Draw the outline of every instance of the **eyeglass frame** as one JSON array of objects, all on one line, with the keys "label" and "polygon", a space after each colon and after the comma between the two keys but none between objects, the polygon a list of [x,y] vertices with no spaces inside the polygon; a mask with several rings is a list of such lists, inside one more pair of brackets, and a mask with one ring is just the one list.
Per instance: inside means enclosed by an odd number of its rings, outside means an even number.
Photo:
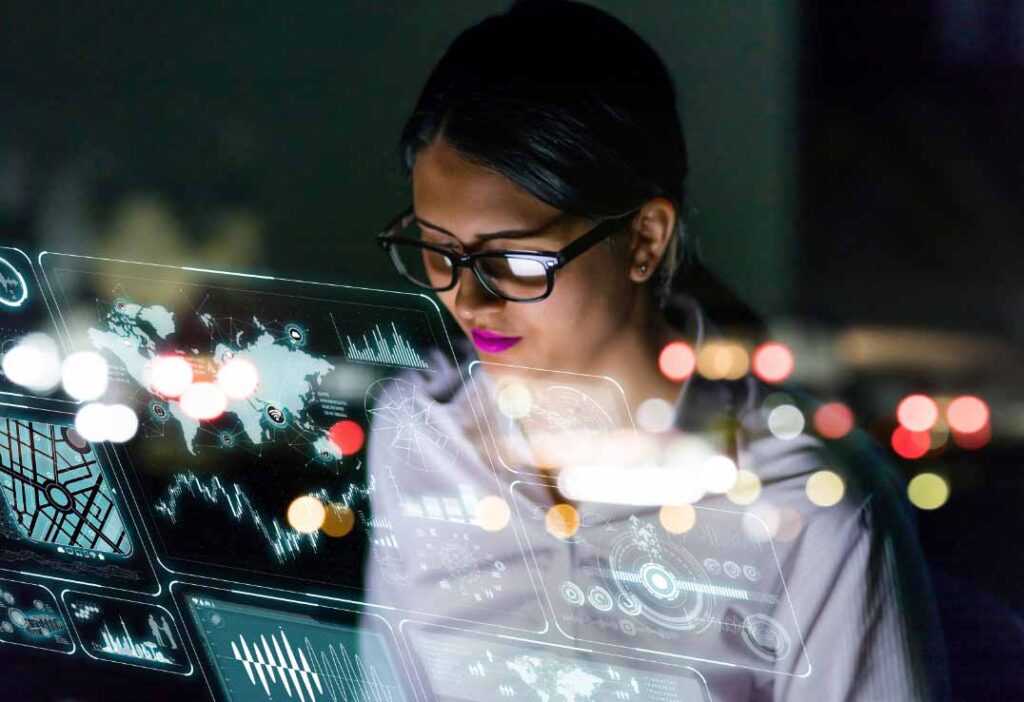
[{"label": "eyeglass frame", "polygon": [[[558,251],[493,250],[470,253],[456,253],[449,249],[406,237],[397,236],[394,232],[416,221],[415,211],[410,207],[390,222],[377,236],[378,242],[389,255],[400,275],[419,287],[437,292],[443,292],[454,289],[460,282],[459,269],[465,267],[470,269],[485,290],[493,296],[511,302],[524,303],[539,302],[550,296],[554,289],[554,273],[605,239],[619,231],[618,227],[628,218],[635,216],[639,209],[601,220],[585,233]],[[505,258],[509,256],[527,258],[540,262],[544,267],[547,288],[543,294],[532,298],[518,299],[502,293],[491,286],[475,264],[476,260],[484,258]],[[409,273],[393,247],[396,243],[416,246],[437,253],[451,261],[452,282],[442,288],[420,283]]]}]

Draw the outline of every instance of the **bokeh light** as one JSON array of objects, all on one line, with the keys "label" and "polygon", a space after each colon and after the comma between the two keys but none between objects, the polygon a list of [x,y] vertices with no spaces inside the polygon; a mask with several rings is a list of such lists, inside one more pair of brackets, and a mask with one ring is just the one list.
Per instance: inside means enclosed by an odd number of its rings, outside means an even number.
[{"label": "bokeh light", "polygon": [[349,419],[343,419],[333,424],[329,432],[330,441],[340,452],[342,457],[354,455],[362,448],[365,441],[365,430],[356,422]]},{"label": "bokeh light", "polygon": [[159,394],[169,398],[176,398],[181,397],[193,382],[193,370],[191,365],[184,357],[172,355],[166,355],[155,358],[149,368],[149,380],[151,389]]},{"label": "bokeh light", "polygon": [[518,382],[510,382],[499,390],[497,400],[499,411],[508,418],[515,420],[528,416],[532,410],[533,400],[532,394],[525,384]]},{"label": "bokeh light", "polygon": [[314,496],[306,495],[297,498],[292,501],[287,510],[287,520],[292,529],[303,534],[310,534],[316,532],[324,525],[327,515],[327,511],[322,502]]},{"label": "bokeh light", "polygon": [[750,508],[745,512],[741,521],[742,528],[748,538],[755,543],[766,543],[777,535],[782,519],[781,511],[770,503],[763,502]]},{"label": "bokeh light", "polygon": [[502,530],[509,524],[511,513],[508,503],[501,496],[492,495],[480,499],[475,506],[475,521],[483,530],[491,532],[498,532]]},{"label": "bokeh light", "polygon": [[854,415],[850,408],[842,402],[829,402],[818,407],[813,416],[813,425],[818,434],[825,438],[832,439],[841,439],[852,431],[854,424]]},{"label": "bokeh light", "polygon": [[938,406],[933,399],[923,394],[913,394],[904,398],[897,407],[897,419],[902,426],[913,432],[925,432],[932,428],[939,416]]},{"label": "bokeh light", "polygon": [[912,431],[901,425],[896,427],[891,438],[891,446],[896,453],[903,458],[911,460],[923,457],[931,448],[931,437],[929,431]]},{"label": "bokeh light", "polygon": [[946,410],[946,416],[948,424],[953,431],[964,434],[973,434],[982,430],[988,425],[990,416],[989,408],[985,402],[976,396],[959,396],[951,401]]},{"label": "bokeh light", "polygon": [[75,421],[75,430],[86,440],[92,442],[101,442],[107,439],[107,426],[108,416],[106,406],[98,402],[92,402],[84,405],[77,411]]},{"label": "bokeh light", "polygon": [[570,538],[576,534],[580,526],[580,515],[574,506],[564,503],[560,503],[551,507],[546,514],[545,525],[548,532],[557,538],[565,540]]},{"label": "bokeh light", "polygon": [[767,342],[760,345],[754,352],[752,356],[752,368],[755,375],[762,380],[768,383],[779,383],[787,379],[793,372],[795,365],[795,358],[790,348],[779,342]]},{"label": "bokeh light", "polygon": [[778,524],[773,537],[776,542],[790,542],[797,538],[803,527],[802,519],[798,511],[789,507],[782,507],[777,510],[777,516]]},{"label": "bokeh light", "polygon": [[845,484],[841,476],[831,470],[819,470],[811,475],[806,482],[805,489],[808,499],[814,504],[820,507],[830,507],[838,503],[842,498],[845,492]]},{"label": "bokeh light", "polygon": [[643,401],[637,409],[636,418],[637,424],[641,430],[650,433],[662,433],[672,428],[674,420],[674,410],[672,405],[664,399],[658,398],[651,398]]},{"label": "bokeh light", "polygon": [[345,505],[340,503],[332,503],[326,506],[324,519],[320,529],[330,537],[339,538],[346,536],[353,530],[355,523],[355,515],[352,509]]},{"label": "bokeh light", "polygon": [[732,459],[724,455],[714,455],[704,461],[700,468],[700,477],[703,489],[707,492],[714,493],[724,493],[730,490],[737,482],[738,469]]},{"label": "bokeh light", "polygon": [[750,471],[745,469],[740,469],[737,474],[736,482],[731,489],[727,491],[726,495],[729,500],[735,504],[740,505],[749,505],[756,501],[761,492],[761,482],[757,475]]},{"label": "bokeh light", "polygon": [[139,425],[138,417],[131,407],[120,403],[106,406],[107,435],[106,440],[116,443],[124,443],[129,441],[136,435]]},{"label": "bokeh light", "polygon": [[908,496],[912,504],[922,510],[935,510],[944,505],[948,500],[950,492],[949,486],[945,479],[933,473],[924,472],[919,474],[912,479],[908,486]]},{"label": "bokeh light", "polygon": [[768,428],[775,437],[784,440],[794,439],[802,433],[805,426],[805,420],[801,411],[795,405],[781,405],[771,410],[767,420]]},{"label": "bokeh light", "polygon": [[80,351],[72,354],[65,358],[61,366],[61,377],[64,390],[69,396],[81,401],[89,401],[99,399],[105,392],[108,385],[108,365],[104,357],[93,351]]},{"label": "bokeh light", "polygon": [[668,533],[676,535],[684,534],[692,529],[696,522],[696,510],[690,505],[684,504],[682,505],[665,505],[660,508],[659,515],[659,520],[662,526]]},{"label": "bokeh light", "polygon": [[55,341],[44,333],[30,333],[21,338],[15,345],[4,353],[1,366],[5,376],[12,382],[36,393],[46,393],[55,389],[61,380],[61,368],[60,351]]},{"label": "bokeh light", "polygon": [[215,384],[207,382],[199,382],[189,385],[181,395],[180,402],[182,411],[190,418],[200,421],[209,421],[218,418],[225,412],[227,405],[227,398],[223,391]]},{"label": "bokeh light", "polygon": [[680,382],[691,376],[696,366],[696,354],[690,345],[681,341],[673,341],[665,346],[659,354],[659,368],[664,376],[671,381]]},{"label": "bokeh light", "polygon": [[978,431],[971,433],[952,432],[953,441],[957,446],[966,450],[976,450],[981,448],[988,444],[992,437],[991,425],[987,424]]},{"label": "bokeh light", "polygon": [[217,373],[217,384],[228,398],[232,400],[243,400],[253,395],[259,385],[259,375],[256,366],[245,358],[232,358],[222,365]]},{"label": "bokeh light", "polygon": [[710,341],[703,346],[697,356],[697,371],[706,378],[714,380],[724,379],[735,380],[746,374],[749,369],[749,358],[745,349],[741,344],[730,341]]}]

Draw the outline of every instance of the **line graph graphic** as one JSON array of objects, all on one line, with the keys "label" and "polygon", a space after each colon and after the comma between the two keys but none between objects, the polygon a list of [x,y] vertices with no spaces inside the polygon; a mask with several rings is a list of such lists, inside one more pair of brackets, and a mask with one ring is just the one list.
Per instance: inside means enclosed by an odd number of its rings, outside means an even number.
[{"label": "line graph graphic", "polygon": [[390,657],[380,635],[338,624],[327,624],[308,617],[230,603],[208,597],[189,596],[188,604],[209,654],[214,663],[230,702],[259,702],[288,699],[302,702],[403,702],[406,698],[396,678]]},{"label": "line graph graphic", "polygon": [[351,360],[372,363],[420,369],[429,369],[428,364],[417,352],[410,342],[402,336],[394,322],[390,323],[391,341],[389,342],[379,324],[375,325],[370,332],[370,339],[364,334],[359,340],[355,340],[350,336],[346,335],[344,340],[347,358]]},{"label": "line graph graphic", "polygon": [[30,540],[64,548],[81,549],[101,555],[126,556],[131,553],[131,542],[94,447],[70,427],[0,416],[0,493],[22,536]]}]

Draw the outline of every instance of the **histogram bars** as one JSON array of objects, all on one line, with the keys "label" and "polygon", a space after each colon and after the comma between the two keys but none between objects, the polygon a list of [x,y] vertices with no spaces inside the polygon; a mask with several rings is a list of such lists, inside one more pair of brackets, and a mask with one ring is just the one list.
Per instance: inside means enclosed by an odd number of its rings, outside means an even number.
[{"label": "histogram bars", "polygon": [[361,336],[362,346],[358,346],[351,336],[345,336],[346,353],[349,360],[421,369],[428,369],[428,365],[405,338],[400,334],[394,322],[390,324],[391,330],[391,342],[389,343],[379,325],[375,325],[370,333],[373,340],[368,340],[365,334]]},{"label": "histogram bars", "polygon": [[105,653],[122,656],[128,658],[168,664],[175,663],[163,654],[156,643],[147,641],[136,643],[128,630],[127,626],[122,618],[121,623],[124,633],[123,637],[115,636],[110,630],[108,626],[104,625],[101,631],[102,646],[101,650]]},{"label": "histogram bars", "polygon": [[340,654],[332,644],[318,654],[309,639],[305,639],[303,648],[292,646],[283,630],[278,634],[260,635],[259,643],[247,641],[243,635],[231,643],[232,657],[241,663],[252,685],[260,685],[268,698],[272,697],[271,685],[280,685],[288,697],[304,702],[314,702],[326,695],[334,702],[392,702],[394,698],[389,688],[381,679],[373,665],[367,671],[358,655],[350,656],[346,647],[341,647]]}]

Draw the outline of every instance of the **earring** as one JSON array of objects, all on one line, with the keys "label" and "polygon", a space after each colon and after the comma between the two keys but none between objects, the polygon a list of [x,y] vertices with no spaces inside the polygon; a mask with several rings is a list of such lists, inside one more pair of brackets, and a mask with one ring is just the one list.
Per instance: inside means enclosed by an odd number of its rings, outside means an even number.
[{"label": "earring", "polygon": [[638,268],[640,273],[642,274],[646,274],[648,269],[648,267],[646,263],[641,263]]}]

